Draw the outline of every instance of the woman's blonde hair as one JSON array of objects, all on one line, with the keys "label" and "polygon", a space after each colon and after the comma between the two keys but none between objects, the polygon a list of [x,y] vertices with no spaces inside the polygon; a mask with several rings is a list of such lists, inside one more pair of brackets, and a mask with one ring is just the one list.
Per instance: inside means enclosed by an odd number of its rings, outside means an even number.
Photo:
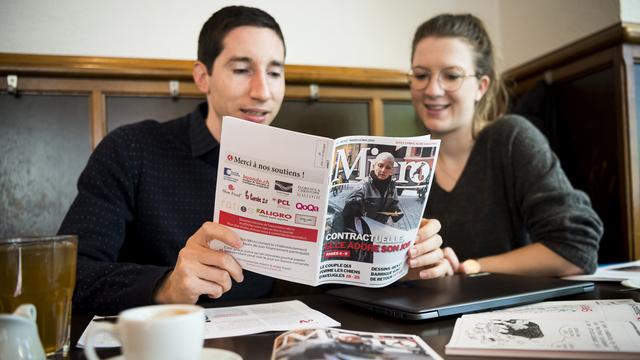
[{"label": "woman's blonde hair", "polygon": [[487,123],[500,117],[507,111],[508,93],[500,75],[495,70],[494,52],[493,45],[482,21],[473,15],[469,14],[442,14],[428,20],[418,27],[413,38],[411,59],[413,60],[417,44],[423,39],[429,37],[450,37],[463,39],[470,44],[474,52],[474,60],[475,72],[478,77],[485,75],[489,77],[490,81],[489,88],[483,97],[476,104],[473,122],[473,137]]}]

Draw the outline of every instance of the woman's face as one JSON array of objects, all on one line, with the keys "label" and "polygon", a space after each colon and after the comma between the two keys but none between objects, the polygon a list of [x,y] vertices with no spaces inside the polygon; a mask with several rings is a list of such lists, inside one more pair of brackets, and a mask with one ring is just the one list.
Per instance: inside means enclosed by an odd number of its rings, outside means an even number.
[{"label": "woman's face", "polygon": [[[457,131],[471,130],[476,101],[480,100],[488,88],[489,80],[488,76],[483,76],[479,79],[475,77],[464,77],[459,89],[452,91],[444,91],[437,79],[443,69],[454,69],[458,74],[475,75],[473,47],[462,39],[450,37],[426,37],[417,44],[412,61],[412,71],[416,74],[430,74],[430,79],[423,89],[416,89],[412,85],[411,92],[414,108],[426,127],[435,135],[442,135]],[[445,71],[442,76],[449,73]]]},{"label": "woman's face", "polygon": [[374,173],[377,179],[382,180],[387,180],[392,174],[393,173],[393,169],[394,161],[390,160],[381,160],[374,164]]}]

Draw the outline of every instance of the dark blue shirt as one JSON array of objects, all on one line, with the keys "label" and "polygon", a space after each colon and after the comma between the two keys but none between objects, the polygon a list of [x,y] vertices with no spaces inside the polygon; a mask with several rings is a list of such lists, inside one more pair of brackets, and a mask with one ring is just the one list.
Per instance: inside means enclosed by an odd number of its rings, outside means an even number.
[{"label": "dark blue shirt", "polygon": [[[203,103],[189,115],[164,123],[148,120],[118,128],[107,135],[92,154],[78,181],[78,194],[71,206],[59,230],[59,234],[75,234],[79,236],[78,253],[77,282],[74,294],[74,310],[103,314],[116,313],[124,309],[153,303],[153,294],[160,281],[175,265],[179,251],[190,237],[204,222],[212,220],[218,163],[219,145],[206,127],[207,104]],[[268,296],[273,286],[273,279],[244,270],[244,281],[239,284],[234,282],[232,289],[223,295],[222,299],[247,299]]]}]

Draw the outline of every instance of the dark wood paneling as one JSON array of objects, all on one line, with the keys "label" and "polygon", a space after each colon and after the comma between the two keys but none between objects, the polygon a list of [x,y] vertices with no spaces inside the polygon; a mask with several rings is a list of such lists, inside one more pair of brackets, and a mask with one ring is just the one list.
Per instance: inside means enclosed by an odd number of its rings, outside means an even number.
[{"label": "dark wood paneling", "polygon": [[120,126],[140,121],[146,119],[153,119],[161,122],[173,119],[184,115],[193,111],[198,104],[207,100],[204,98],[185,98],[173,99],[169,97],[118,96],[106,96],[106,113],[107,131],[111,131]]},{"label": "dark wood paneling", "polygon": [[335,138],[340,136],[369,133],[368,122],[369,116],[367,102],[313,102],[297,100],[286,100],[283,104],[279,114],[272,125],[278,127],[325,137]]},{"label": "dark wood paneling", "polygon": [[26,95],[18,97],[0,93],[0,154],[0,237],[17,236],[51,235],[56,233],[64,215],[76,193],[76,181],[89,156],[91,149],[89,139],[89,100],[87,96]]},{"label": "dark wood paneling", "polygon": [[414,136],[423,135],[428,132],[421,120],[416,114],[411,102],[407,101],[408,102],[384,102],[384,135],[389,136]]},{"label": "dark wood paneling", "polygon": [[585,191],[591,198],[594,208],[604,222],[605,234],[601,242],[600,263],[640,259],[640,171],[638,143],[638,127],[640,120],[637,115],[639,103],[636,80],[640,67],[634,65],[640,58],[640,27],[636,24],[617,24],[506,72],[505,77],[512,85],[516,103],[521,107],[523,101],[530,101],[535,91],[539,91],[542,81],[546,82],[547,99],[540,102],[541,109],[532,109],[530,105],[527,110],[536,115],[537,124],[549,139],[553,149],[557,154],[570,180],[575,187]]}]

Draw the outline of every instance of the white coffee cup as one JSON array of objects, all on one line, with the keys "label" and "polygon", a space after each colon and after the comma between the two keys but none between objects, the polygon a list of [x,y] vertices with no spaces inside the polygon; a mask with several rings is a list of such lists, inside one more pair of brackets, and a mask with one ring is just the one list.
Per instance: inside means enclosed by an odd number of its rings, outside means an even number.
[{"label": "white coffee cup", "polygon": [[122,344],[122,352],[126,360],[200,360],[204,339],[205,314],[202,307],[194,305],[176,305],[156,305],[134,308],[119,313],[117,324],[99,323],[88,334],[84,353],[89,360],[99,360],[95,351],[94,342],[99,333],[109,333]]}]

